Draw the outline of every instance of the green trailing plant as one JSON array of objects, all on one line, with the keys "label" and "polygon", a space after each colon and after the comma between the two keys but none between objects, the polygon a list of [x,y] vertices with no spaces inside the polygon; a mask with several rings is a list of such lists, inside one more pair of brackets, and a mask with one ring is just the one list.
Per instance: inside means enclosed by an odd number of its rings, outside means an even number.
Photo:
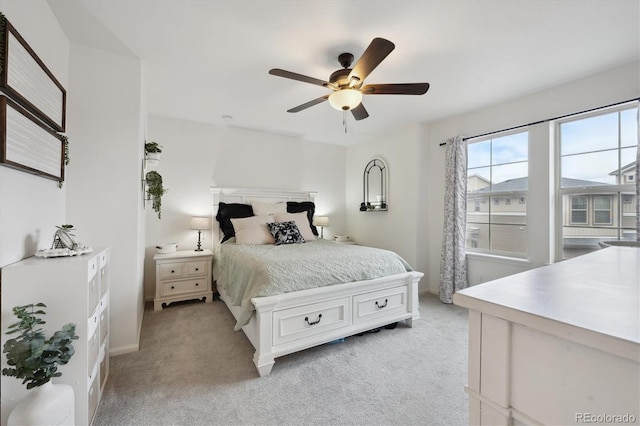
[{"label": "green trailing plant", "polygon": [[148,171],[145,176],[146,181],[148,198],[152,200],[152,207],[154,211],[158,214],[158,218],[161,219],[161,198],[168,190],[163,187],[162,176],[158,172],[154,171]]},{"label": "green trailing plant", "polygon": [[145,143],[145,153],[161,153],[162,151],[162,146],[160,145],[156,142],[152,141],[153,142],[149,142]]},{"label": "green trailing plant", "polygon": [[47,313],[42,309],[47,306],[43,303],[13,307],[13,313],[20,321],[8,326],[7,335],[19,333],[18,337],[9,339],[4,345],[3,350],[7,358],[7,364],[11,367],[2,369],[2,375],[20,378],[28,389],[43,385],[48,382],[54,377],[59,377],[63,374],[57,371],[59,365],[67,364],[75,352],[72,341],[79,338],[75,333],[75,324],[71,323],[64,325],[61,330],[56,331],[50,338],[46,338],[40,326],[46,323],[41,317]]}]

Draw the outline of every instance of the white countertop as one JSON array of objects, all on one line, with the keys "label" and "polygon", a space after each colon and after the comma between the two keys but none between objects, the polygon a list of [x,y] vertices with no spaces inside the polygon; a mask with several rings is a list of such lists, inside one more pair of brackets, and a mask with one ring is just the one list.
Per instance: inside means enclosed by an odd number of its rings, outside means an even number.
[{"label": "white countertop", "polygon": [[[549,321],[583,329],[577,333],[569,329],[555,326],[553,334],[566,336],[571,334],[597,334],[623,342],[627,347],[626,353],[637,358],[640,339],[640,249],[631,247],[610,247],[592,253],[468,288],[454,294],[453,301],[457,305],[527,325],[532,322],[548,329]],[[599,339],[600,344],[606,344],[607,339]],[[585,339],[575,338],[580,341]]]}]

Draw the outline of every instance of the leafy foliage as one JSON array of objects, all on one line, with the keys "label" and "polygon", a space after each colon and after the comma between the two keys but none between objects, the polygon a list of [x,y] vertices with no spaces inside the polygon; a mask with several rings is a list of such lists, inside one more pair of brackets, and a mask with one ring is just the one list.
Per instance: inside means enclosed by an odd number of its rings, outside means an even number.
[{"label": "leafy foliage", "polygon": [[158,172],[154,171],[150,171],[145,174],[146,183],[148,186],[147,192],[152,201],[152,207],[154,211],[158,214],[158,218],[161,219],[161,198],[168,190],[163,187],[162,177]]},{"label": "leafy foliage", "polygon": [[59,377],[63,374],[57,371],[58,366],[67,364],[75,352],[72,341],[79,338],[75,333],[75,324],[71,323],[64,325],[61,330],[55,332],[53,336],[47,340],[40,326],[46,323],[40,316],[47,314],[42,308],[47,306],[42,303],[13,307],[13,313],[20,321],[9,326],[6,334],[12,334],[19,333],[19,336],[8,340],[3,347],[3,353],[7,354],[7,364],[12,367],[2,369],[2,375],[23,379],[23,383],[29,389],[45,384],[53,377]]},{"label": "leafy foliage", "polygon": [[151,141],[153,142],[149,142],[145,143],[145,153],[161,153],[162,151],[162,146],[160,146],[157,142]]}]

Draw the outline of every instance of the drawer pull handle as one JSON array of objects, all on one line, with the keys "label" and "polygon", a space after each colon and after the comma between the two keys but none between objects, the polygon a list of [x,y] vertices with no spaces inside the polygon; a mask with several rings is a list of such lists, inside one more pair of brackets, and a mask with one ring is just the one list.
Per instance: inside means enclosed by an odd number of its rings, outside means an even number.
[{"label": "drawer pull handle", "polygon": [[174,273],[176,271],[172,270],[171,269],[171,273]]},{"label": "drawer pull handle", "polygon": [[171,286],[171,289],[175,289],[175,286]]},{"label": "drawer pull handle", "polygon": [[199,286],[199,283],[195,283],[195,286]]},{"label": "drawer pull handle", "polygon": [[199,268],[195,268],[196,273],[198,270],[199,272]]},{"label": "drawer pull handle", "polygon": [[375,306],[379,309],[385,308],[386,307],[388,303],[388,299],[385,299],[384,305],[380,305],[377,300],[375,303]]},{"label": "drawer pull handle", "polygon": [[305,317],[305,322],[306,320],[307,324],[311,326],[314,325],[318,324],[321,320],[322,316],[322,314],[320,314],[319,313],[318,318],[316,321],[310,322],[308,317]]}]

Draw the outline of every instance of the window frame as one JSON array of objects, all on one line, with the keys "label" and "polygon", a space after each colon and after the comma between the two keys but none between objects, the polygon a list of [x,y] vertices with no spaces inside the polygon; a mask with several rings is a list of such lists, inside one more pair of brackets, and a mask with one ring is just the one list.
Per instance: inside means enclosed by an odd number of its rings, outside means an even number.
[{"label": "window frame", "polygon": [[[618,224],[616,228],[618,232],[618,238],[623,228],[622,223],[622,199],[623,193],[635,193],[635,179],[628,183],[620,183],[608,185],[573,187],[562,188],[562,154],[561,125],[565,123],[582,120],[615,112],[619,113],[625,110],[640,109],[640,102],[636,100],[629,102],[580,114],[553,121],[555,145],[554,154],[555,180],[555,218],[556,222],[555,231],[555,262],[565,260],[563,255],[564,245],[563,197],[577,195],[599,195],[608,194],[612,197],[617,193],[617,214]],[[614,219],[614,213],[616,209],[612,200],[611,204],[610,225],[593,223],[594,217],[588,218],[588,224],[577,224],[597,228],[609,227]],[[618,142],[617,151],[619,167],[624,167],[620,160],[622,149],[627,149],[628,145],[621,145],[620,121],[618,127]],[[638,147],[640,150],[640,139]],[[618,178],[617,182],[623,180]]]}]

